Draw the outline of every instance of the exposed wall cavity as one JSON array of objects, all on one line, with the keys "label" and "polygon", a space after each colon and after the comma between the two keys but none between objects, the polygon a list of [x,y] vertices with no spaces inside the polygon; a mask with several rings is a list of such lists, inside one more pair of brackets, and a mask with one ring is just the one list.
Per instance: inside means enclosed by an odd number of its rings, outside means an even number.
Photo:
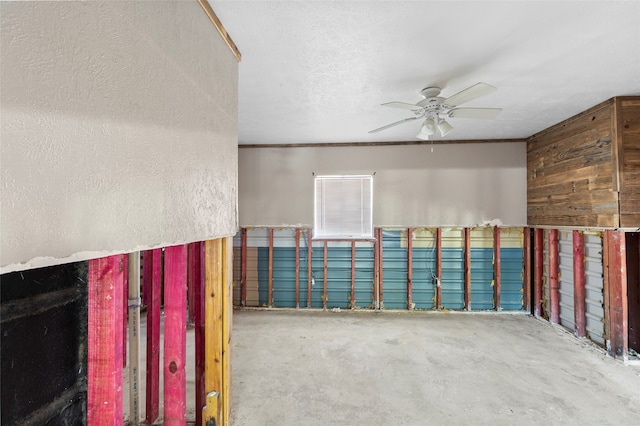
[{"label": "exposed wall cavity", "polygon": [[15,270],[120,252],[234,235],[237,228],[237,61],[197,1],[180,2],[1,2],[1,127],[2,231],[0,273]]},{"label": "exposed wall cavity", "polygon": [[240,148],[239,153],[240,226],[312,225],[313,221],[313,174],[374,174],[374,205],[373,220],[375,226],[470,226],[488,223],[521,226],[526,223],[526,143],[479,143],[472,144],[438,145],[432,149],[427,145],[299,148]]},{"label": "exposed wall cavity", "polygon": [[1,309],[1,366],[2,370],[1,393],[1,424],[6,425],[22,424],[55,425],[86,425],[87,377],[87,262],[80,262],[1,275],[0,297]]}]

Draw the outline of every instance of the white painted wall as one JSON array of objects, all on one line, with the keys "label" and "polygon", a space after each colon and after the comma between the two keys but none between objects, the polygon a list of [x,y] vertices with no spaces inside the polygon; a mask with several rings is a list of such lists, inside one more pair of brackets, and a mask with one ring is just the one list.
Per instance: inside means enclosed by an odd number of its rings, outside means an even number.
[{"label": "white painted wall", "polygon": [[373,218],[375,226],[470,226],[496,220],[506,225],[526,226],[526,147],[524,143],[438,144],[433,149],[428,145],[295,148],[239,148],[239,201],[241,226],[268,226],[313,225],[313,174],[369,174],[375,172],[374,185],[374,209]]},{"label": "white painted wall", "polygon": [[196,0],[175,2],[0,2],[1,28],[1,220],[0,273],[120,252],[234,235],[237,228],[237,117],[238,63]]}]

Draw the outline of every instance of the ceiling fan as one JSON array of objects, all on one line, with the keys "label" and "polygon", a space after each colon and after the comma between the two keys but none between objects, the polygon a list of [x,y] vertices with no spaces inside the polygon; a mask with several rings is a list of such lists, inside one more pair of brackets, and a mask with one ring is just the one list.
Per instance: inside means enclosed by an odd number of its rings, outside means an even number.
[{"label": "ceiling fan", "polygon": [[413,111],[415,116],[404,119],[370,131],[368,133],[375,133],[406,122],[425,118],[420,131],[415,137],[426,140],[438,130],[441,136],[448,134],[453,128],[441,115],[452,118],[462,118],[493,119],[501,112],[502,108],[457,108],[457,106],[493,92],[498,89],[488,84],[480,82],[463,90],[448,98],[439,97],[441,89],[437,87],[428,87],[419,92],[424,99],[415,104],[393,101],[381,105]]}]

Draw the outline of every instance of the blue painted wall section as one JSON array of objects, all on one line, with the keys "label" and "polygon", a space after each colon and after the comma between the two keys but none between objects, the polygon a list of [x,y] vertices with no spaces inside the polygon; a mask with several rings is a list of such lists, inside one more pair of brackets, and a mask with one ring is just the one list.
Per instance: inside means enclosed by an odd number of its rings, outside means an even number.
[{"label": "blue painted wall section", "polygon": [[383,251],[382,255],[383,261],[383,300],[385,309],[407,309],[407,286],[408,272],[407,268],[408,262],[407,250],[406,247],[401,247],[401,231],[389,230],[383,230]]},{"label": "blue painted wall section", "polygon": [[523,249],[519,248],[503,248],[500,250],[501,262],[501,288],[500,297],[502,310],[514,311],[523,309],[522,291],[523,287]]},{"label": "blue painted wall section", "polygon": [[494,308],[493,291],[492,281],[494,277],[493,264],[493,248],[471,248],[471,310],[490,310]]}]

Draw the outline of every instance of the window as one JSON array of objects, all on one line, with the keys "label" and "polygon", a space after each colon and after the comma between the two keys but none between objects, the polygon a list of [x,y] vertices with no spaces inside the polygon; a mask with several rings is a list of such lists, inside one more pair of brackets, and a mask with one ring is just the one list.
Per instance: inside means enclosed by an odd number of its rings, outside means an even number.
[{"label": "window", "polygon": [[314,238],[325,239],[337,238],[344,239],[373,239],[372,208],[373,186],[373,177],[369,175],[354,175],[350,176],[315,176],[314,213]]}]

